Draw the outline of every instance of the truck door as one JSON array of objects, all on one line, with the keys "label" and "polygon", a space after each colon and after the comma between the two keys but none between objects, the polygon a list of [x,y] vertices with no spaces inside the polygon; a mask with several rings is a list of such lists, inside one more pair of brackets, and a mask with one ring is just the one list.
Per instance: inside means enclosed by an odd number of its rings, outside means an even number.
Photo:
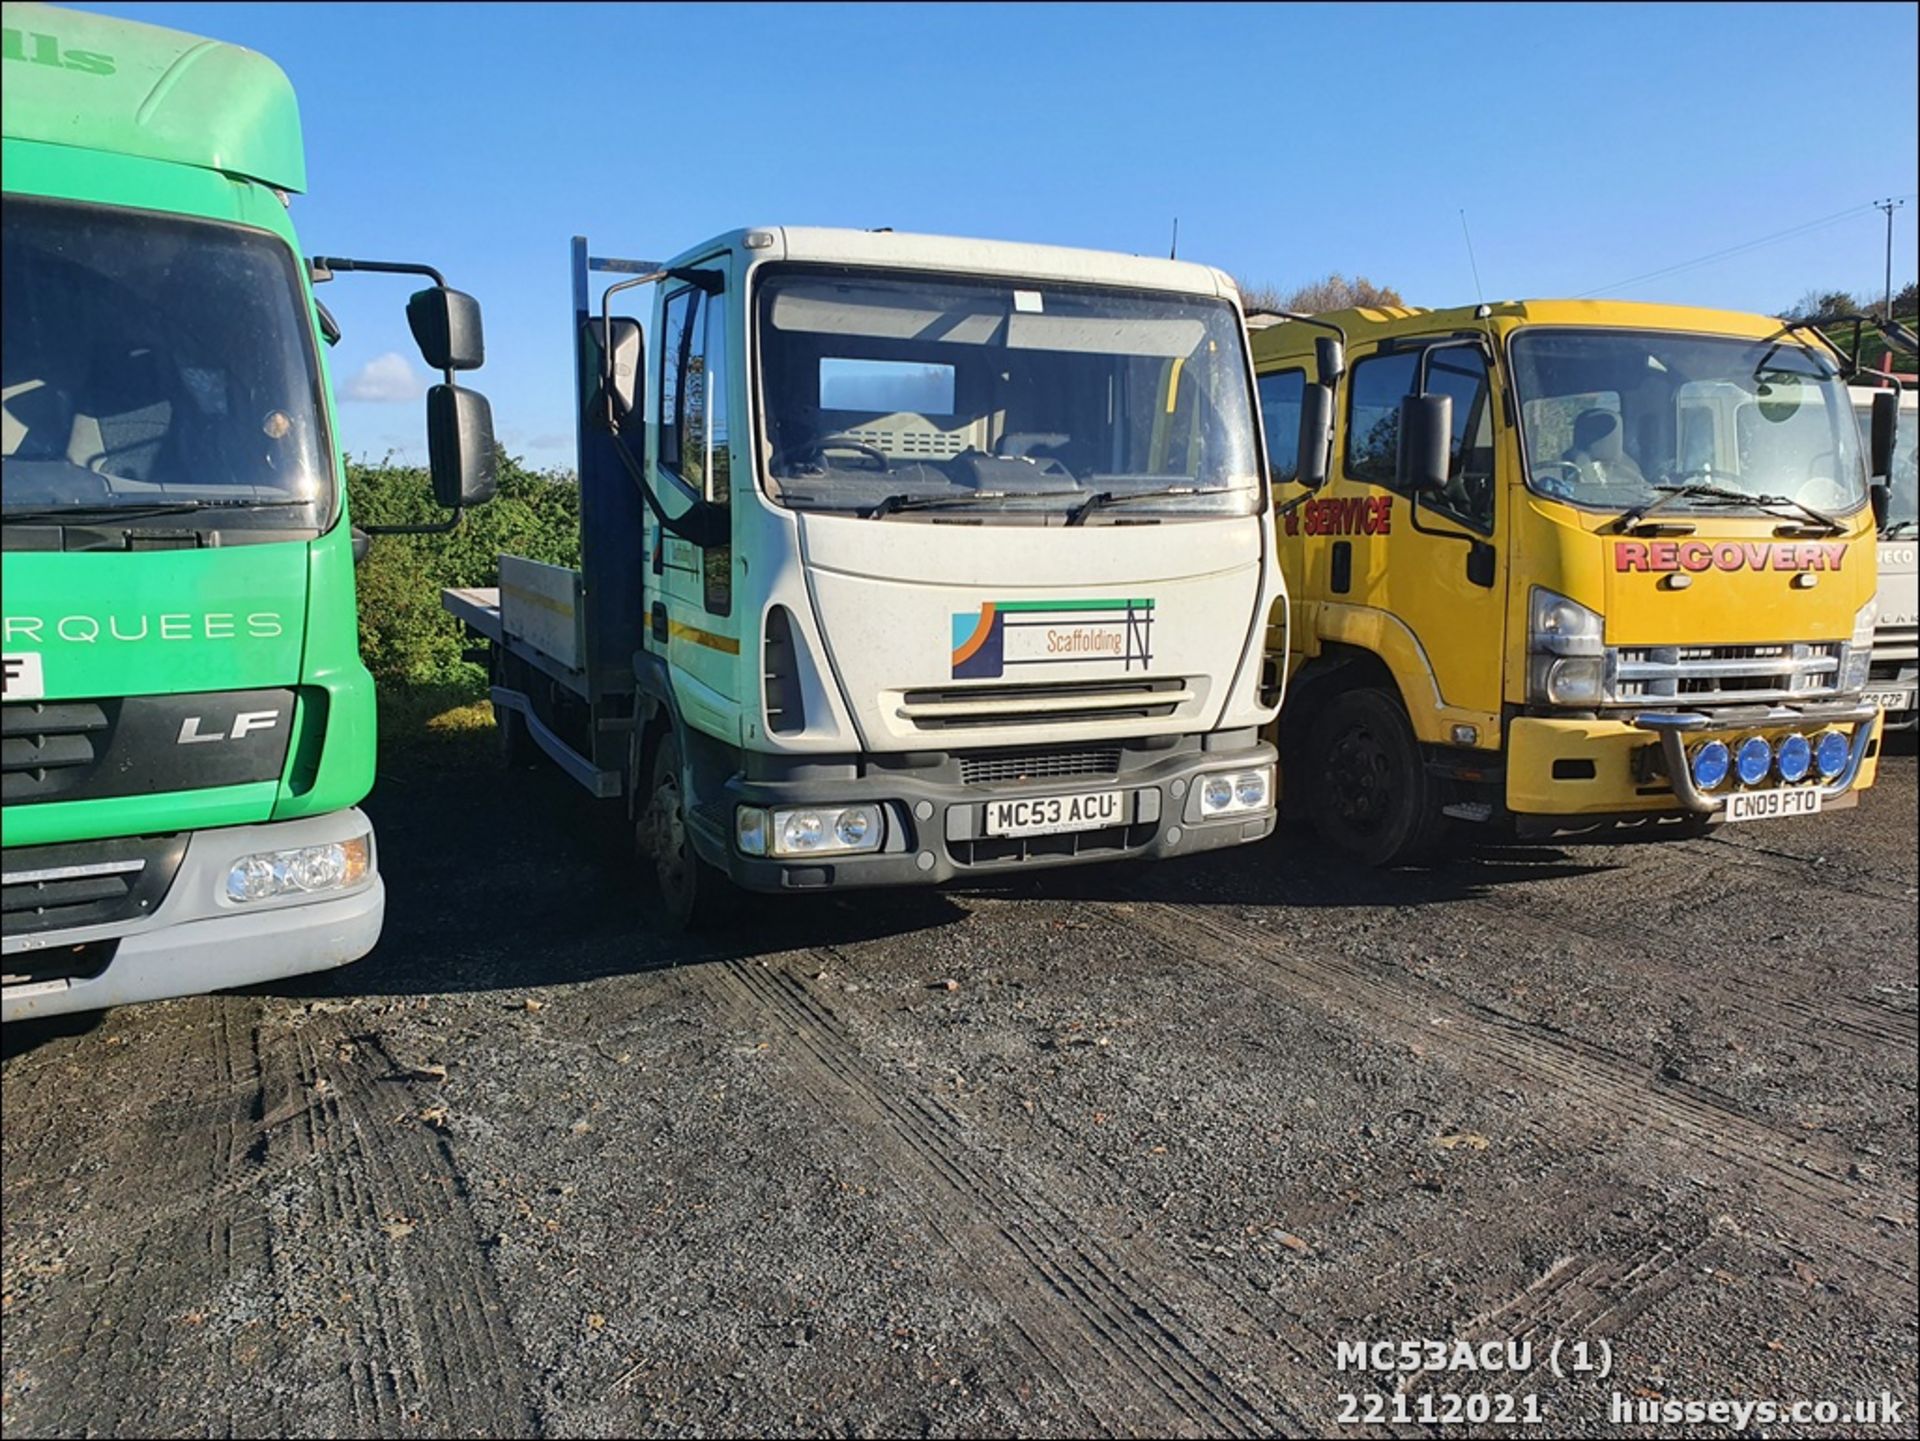
[{"label": "truck door", "polygon": [[[1501,509],[1494,471],[1496,429],[1485,352],[1477,341],[1446,341],[1374,353],[1354,362],[1348,385],[1348,411],[1335,481],[1326,491],[1350,503],[1323,509],[1318,519],[1326,538],[1318,548],[1328,557],[1321,583],[1330,602],[1385,610],[1416,642],[1432,684],[1421,694],[1418,682],[1403,673],[1404,698],[1423,739],[1445,738],[1449,730],[1432,711],[1437,703],[1497,717],[1501,707],[1505,609],[1505,559],[1500,542]],[[1417,512],[1396,481],[1399,402],[1424,382],[1425,392],[1453,398],[1450,478],[1443,496],[1422,496]],[[1490,719],[1480,733],[1488,744],[1498,737]]]},{"label": "truck door", "polygon": [[[730,418],[734,412],[727,294],[719,285],[675,284],[663,294],[657,386],[656,464],[662,498],[671,510],[675,493],[689,503],[702,499],[729,510],[733,457]],[[661,532],[657,518],[649,517],[651,643],[665,646],[683,716],[699,729],[734,742],[739,739],[738,676],[740,633],[733,605],[733,548],[729,540],[706,548]],[[710,273],[724,282],[722,261]]]}]

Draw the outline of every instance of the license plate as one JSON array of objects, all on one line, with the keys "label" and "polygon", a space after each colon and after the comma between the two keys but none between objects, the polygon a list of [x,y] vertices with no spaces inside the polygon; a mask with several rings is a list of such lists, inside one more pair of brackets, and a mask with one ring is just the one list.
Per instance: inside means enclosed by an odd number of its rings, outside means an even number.
[{"label": "license plate", "polygon": [[1046,835],[1106,828],[1124,823],[1128,794],[1121,790],[1105,790],[1060,796],[986,802],[984,831],[989,835],[1013,837]]},{"label": "license plate", "polygon": [[1726,821],[1735,822],[1815,815],[1821,810],[1821,793],[1817,788],[1809,786],[1779,788],[1754,792],[1735,792],[1728,797]]},{"label": "license plate", "polygon": [[1864,698],[1867,703],[1891,713],[1897,713],[1913,709],[1915,702],[1915,690],[1910,689],[1870,691],[1865,694]]}]

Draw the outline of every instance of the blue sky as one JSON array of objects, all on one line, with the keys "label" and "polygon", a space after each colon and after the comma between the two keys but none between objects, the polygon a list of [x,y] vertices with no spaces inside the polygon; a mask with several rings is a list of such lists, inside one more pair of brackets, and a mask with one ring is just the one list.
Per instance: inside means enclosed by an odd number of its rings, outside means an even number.
[{"label": "blue sky", "polygon": [[[1813,286],[1878,290],[1885,223],[1866,203],[1920,190],[1919,11],[1912,5],[1072,7],[116,4],[83,6],[253,46],[283,64],[300,92],[311,186],[293,213],[308,252],[426,260],[485,304],[489,361],[473,380],[491,396],[500,438],[534,464],[571,465],[568,237],[585,232],[597,252],[654,258],[738,224],[825,224],[971,234],[1164,254],[1177,215],[1181,255],[1284,286],[1337,270],[1397,286],[1413,303],[1449,305],[1475,298],[1458,212],[1466,210],[1488,298],[1608,292],[1625,297],[1776,312]],[[345,276],[322,293],[348,334],[334,357],[348,447],[356,453],[423,451],[419,366],[403,326],[404,282]],[[1896,214],[1894,286],[1915,277],[1917,200]],[[1635,278],[1836,215],[1834,222],[1672,274]]]}]

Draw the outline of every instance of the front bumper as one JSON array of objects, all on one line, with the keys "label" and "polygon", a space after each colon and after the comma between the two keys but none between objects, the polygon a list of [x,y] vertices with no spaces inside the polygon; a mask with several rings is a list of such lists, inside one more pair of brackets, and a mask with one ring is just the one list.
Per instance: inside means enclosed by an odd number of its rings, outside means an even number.
[{"label": "front bumper", "polygon": [[1883,727],[1887,730],[1913,730],[1920,726],[1920,667],[1911,656],[1910,632],[1908,642],[1902,649],[1908,652],[1905,658],[1888,658],[1882,650],[1876,650],[1870,664],[1867,697],[1884,707]]},{"label": "front bumper", "polygon": [[[380,935],[386,892],[374,846],[367,875],[351,889],[308,898],[239,905],[225,897],[225,879],[234,862],[247,854],[348,840],[371,831],[371,822],[357,807],[297,821],[221,828],[193,833],[166,893],[152,913],[133,920],[6,936],[0,944],[7,979],[0,989],[0,1021],[55,1015],[248,985],[342,965],[370,951]],[[62,955],[89,957],[83,973],[45,977],[46,963]],[[7,852],[6,870],[15,872],[23,852]]]},{"label": "front bumper", "polygon": [[[1877,711],[1857,703],[1772,707],[1756,712],[1639,712],[1616,718],[1517,717],[1510,723],[1505,787],[1507,809],[1519,818],[1615,819],[1718,814],[1725,802],[1718,796],[1701,796],[1692,785],[1683,756],[1687,742],[1716,738],[1731,742],[1754,731],[1835,726],[1852,732],[1849,768],[1824,801],[1825,808],[1839,808],[1873,785],[1877,770]],[[1676,770],[1671,751],[1682,753]],[[1677,775],[1684,791],[1669,779]]]},{"label": "front bumper", "polygon": [[[969,784],[962,779],[961,756],[931,754],[907,758],[871,757],[864,763],[805,765],[780,778],[734,776],[718,803],[695,812],[691,830],[700,855],[746,889],[765,892],[938,884],[1069,864],[1181,856],[1262,840],[1273,832],[1276,814],[1273,806],[1213,821],[1195,821],[1194,780],[1205,773],[1275,766],[1276,750],[1250,730],[1184,737],[1163,751],[1128,749],[1117,772]],[[883,850],[863,855],[781,858],[742,855],[732,843],[733,817],[737,806],[783,808],[877,804],[888,814]],[[1126,822],[1104,829],[1015,840],[986,836],[982,816],[989,801],[1038,798],[1116,789],[1125,792]]]}]

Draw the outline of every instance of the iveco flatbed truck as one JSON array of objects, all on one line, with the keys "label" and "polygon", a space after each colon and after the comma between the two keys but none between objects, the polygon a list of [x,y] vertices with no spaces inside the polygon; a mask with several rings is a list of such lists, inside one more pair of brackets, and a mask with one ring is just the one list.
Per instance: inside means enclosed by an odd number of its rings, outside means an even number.
[{"label": "iveco flatbed truck", "polygon": [[[1455,825],[1543,836],[1625,825],[1647,834],[1714,823],[1801,817],[1853,804],[1874,779],[1879,712],[1864,697],[1875,627],[1875,548],[1868,473],[1838,354],[1814,332],[1757,316],[1612,302],[1529,301],[1449,310],[1367,309],[1316,317],[1343,335],[1342,376],[1325,375],[1310,328],[1283,318],[1256,330],[1253,346],[1280,494],[1281,556],[1293,602],[1282,785],[1331,843],[1369,865],[1430,854]],[[1327,451],[1284,452],[1304,388],[1337,380],[1342,394]]]},{"label": "iveco flatbed truck", "polygon": [[[320,335],[330,330],[288,220],[288,197],[306,184],[296,97],[280,68],[252,51],[164,29],[38,5],[3,6],[4,347],[0,581],[4,602],[3,946],[6,1021],[251,983],[347,962],[367,952],[380,932],[385,896],[363,799],[374,777],[373,681],[358,657],[353,562],[365,533],[352,530]],[[437,283],[413,296],[407,314],[428,361],[446,375],[428,396],[431,466],[442,503],[475,503],[491,490],[492,449],[485,400],[452,380],[481,359],[477,310],[423,266],[358,263],[358,267],[426,274]]]},{"label": "iveco flatbed truck", "polygon": [[[1266,837],[1274,824],[1272,747],[1260,737],[1281,696],[1262,655],[1286,622],[1242,312],[1231,280],[1202,265],[1042,246],[832,229],[750,228],[719,236],[662,265],[573,254],[583,543],[579,571],[502,556],[499,590],[448,592],[447,607],[487,638],[502,745],[516,759],[536,746],[599,797],[624,797],[674,922],[696,924],[736,886],[766,892],[945,882],[1071,862],[1186,855]],[[616,314],[622,292],[646,296],[648,327]],[[595,273],[616,277],[602,297],[590,293]]]}]

